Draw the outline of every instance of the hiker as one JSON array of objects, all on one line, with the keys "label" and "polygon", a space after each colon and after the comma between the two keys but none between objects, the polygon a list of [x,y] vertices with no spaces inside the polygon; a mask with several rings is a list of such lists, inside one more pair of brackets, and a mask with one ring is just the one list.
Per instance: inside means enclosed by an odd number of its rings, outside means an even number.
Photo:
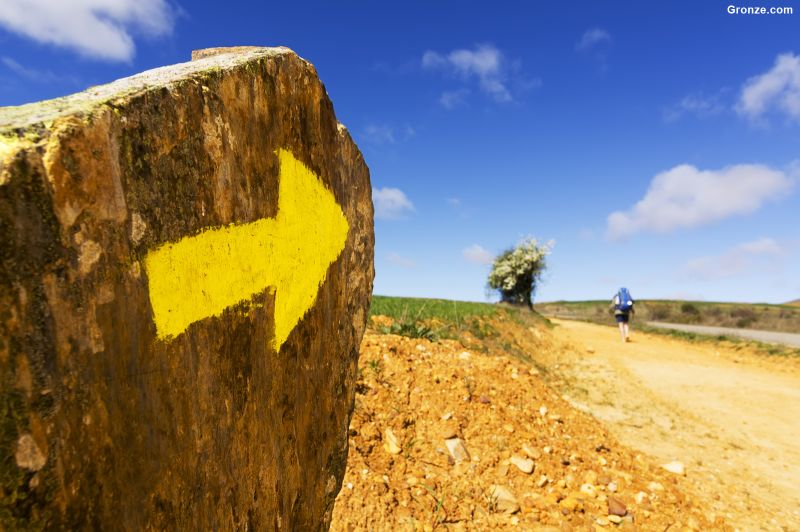
[{"label": "hiker", "polygon": [[612,300],[611,307],[614,312],[615,318],[619,326],[621,336],[623,342],[629,342],[629,325],[630,315],[634,313],[634,302],[627,288],[622,286]]}]

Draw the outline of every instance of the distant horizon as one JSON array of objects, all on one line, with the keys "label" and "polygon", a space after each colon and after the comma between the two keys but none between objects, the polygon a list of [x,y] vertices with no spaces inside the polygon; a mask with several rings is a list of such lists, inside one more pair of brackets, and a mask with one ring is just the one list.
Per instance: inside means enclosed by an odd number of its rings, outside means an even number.
[{"label": "distant horizon", "polygon": [[[684,299],[653,297],[634,298],[639,301],[668,301],[685,302],[708,303],[761,305],[784,306],[800,303],[800,298],[778,303],[759,301],[716,300]],[[482,300],[458,299],[454,299],[445,297],[427,296],[399,295],[380,294],[373,292],[372,296],[398,298],[439,300],[470,303],[480,303],[495,304],[500,301],[487,299]],[[533,302],[534,306],[538,304],[567,303],[610,301],[612,296],[605,298],[571,299],[539,300],[534,298]]]}]

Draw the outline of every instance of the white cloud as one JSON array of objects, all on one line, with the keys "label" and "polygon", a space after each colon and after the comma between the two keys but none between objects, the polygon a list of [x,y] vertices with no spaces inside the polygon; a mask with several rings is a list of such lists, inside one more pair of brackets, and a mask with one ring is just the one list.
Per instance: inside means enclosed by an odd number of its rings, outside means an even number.
[{"label": "white cloud", "polygon": [[[480,90],[499,102],[508,102],[513,100],[512,94],[507,85],[508,69],[507,61],[502,52],[490,44],[477,45],[473,50],[463,49],[458,49],[444,55],[434,51],[427,51],[423,54],[422,61],[423,68],[434,70],[441,70],[457,76],[466,81],[472,79],[477,80]],[[446,106],[445,102],[440,99],[441,103]],[[466,94],[461,94],[462,99]]]},{"label": "white cloud", "polygon": [[466,98],[470,92],[468,89],[460,89],[453,91],[446,91],[442,93],[439,100],[440,104],[447,109],[453,109],[466,104]]},{"label": "white cloud", "polygon": [[386,125],[370,124],[365,127],[364,132],[365,140],[374,144],[394,144],[396,140],[394,131],[392,127]]},{"label": "white cloud", "polygon": [[786,249],[778,242],[771,238],[762,238],[757,240],[740,244],[721,255],[699,257],[688,261],[684,269],[685,276],[694,279],[708,281],[750,273],[757,270],[762,271],[768,271],[773,270],[777,259],[786,254]]},{"label": "white cloud", "polygon": [[743,86],[736,109],[741,114],[753,119],[759,119],[770,112],[780,112],[784,113],[793,120],[800,121],[800,57],[792,53],[778,55],[772,68],[764,73],[750,78]]},{"label": "white cloud", "polygon": [[58,75],[48,70],[40,70],[26,67],[9,57],[3,56],[0,59],[0,63],[20,77],[38,83],[56,83],[65,82],[73,84],[78,84],[78,80],[73,76],[64,76]]},{"label": "white cloud", "polygon": [[414,129],[408,125],[398,128],[385,124],[368,124],[362,132],[363,138],[366,142],[377,145],[392,144],[406,141],[413,137],[416,133]]},{"label": "white cloud", "polygon": [[785,253],[785,248],[772,238],[761,238],[761,239],[754,241],[741,244],[735,248],[739,252],[750,255],[781,255]]},{"label": "white cloud", "polygon": [[1,0],[0,5],[0,25],[8,30],[38,42],[68,48],[88,57],[114,61],[129,61],[135,55],[135,46],[132,34],[139,33],[149,36],[162,36],[171,33],[174,23],[174,12],[165,0]]},{"label": "white cloud", "polygon": [[666,122],[674,122],[686,115],[693,115],[700,118],[706,118],[720,114],[725,111],[725,106],[720,99],[724,90],[712,95],[708,96],[701,93],[689,94],[676,103],[663,110],[663,117]]},{"label": "white cloud", "polygon": [[446,197],[446,202],[450,205],[454,207],[459,207],[462,205],[462,201],[460,197],[448,197],[447,199]]},{"label": "white cloud", "polygon": [[415,268],[417,264],[414,260],[404,257],[397,253],[393,252],[387,256],[388,261],[403,268],[407,269],[411,269]]},{"label": "white cloud", "polygon": [[465,248],[462,252],[463,257],[468,261],[476,264],[487,265],[492,264],[494,260],[494,256],[488,251],[478,244],[473,244],[471,247]]},{"label": "white cloud", "polygon": [[402,218],[406,213],[414,211],[414,206],[404,193],[400,189],[387,187],[385,188],[373,188],[373,201],[375,209],[375,217],[379,219],[389,220]]},{"label": "white cloud", "polygon": [[628,211],[617,211],[610,214],[607,220],[607,235],[613,239],[625,238],[641,231],[668,232],[676,229],[696,227],[721,220],[731,216],[753,213],[768,201],[779,199],[790,192],[794,182],[783,172],[763,165],[745,164],[731,166],[718,170],[700,170],[691,165],[683,164],[656,175],[652,180],[645,196]]},{"label": "white cloud", "polygon": [[599,28],[593,28],[586,31],[582,36],[580,40],[576,43],[575,48],[578,51],[586,51],[598,45],[611,42],[611,35],[606,30]]}]

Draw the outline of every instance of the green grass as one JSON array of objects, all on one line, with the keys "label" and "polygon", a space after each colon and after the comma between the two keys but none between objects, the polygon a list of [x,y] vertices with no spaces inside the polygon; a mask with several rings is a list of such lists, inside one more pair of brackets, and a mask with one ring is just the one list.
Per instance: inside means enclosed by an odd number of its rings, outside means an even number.
[{"label": "green grass", "polygon": [[440,329],[435,329],[421,321],[409,320],[403,321],[395,321],[389,326],[381,327],[380,330],[385,334],[392,334],[414,338],[423,338],[432,341],[437,341],[444,336],[451,336],[447,333],[448,327],[444,327]]},{"label": "green grass", "polygon": [[468,317],[474,317],[491,316],[495,314],[502,308],[495,304],[457,301],[450,300],[380,296],[373,296],[370,312],[371,316],[383,315],[401,321],[415,321],[436,319],[444,322],[458,324]]},{"label": "green grass", "polygon": [[435,299],[373,296],[370,316],[386,316],[392,319],[391,324],[378,326],[378,330],[385,334],[393,334],[415,338],[423,338],[433,341],[444,339],[459,340],[465,347],[485,352],[492,347],[505,349],[513,356],[523,356],[518,349],[511,349],[501,344],[501,335],[488,320],[496,318],[510,320],[524,327],[537,326],[553,327],[551,323],[536,312],[531,312],[526,308],[519,308],[503,304],[482,303]]},{"label": "green grass", "polygon": [[464,330],[469,330],[477,336],[491,334],[491,328],[480,324],[478,318],[493,316],[502,310],[516,313],[516,309],[508,309],[493,304],[434,299],[373,296],[370,316],[386,316],[393,320],[392,324],[378,328],[382,333],[399,335],[414,338],[423,338],[434,341],[444,338],[456,339]]}]

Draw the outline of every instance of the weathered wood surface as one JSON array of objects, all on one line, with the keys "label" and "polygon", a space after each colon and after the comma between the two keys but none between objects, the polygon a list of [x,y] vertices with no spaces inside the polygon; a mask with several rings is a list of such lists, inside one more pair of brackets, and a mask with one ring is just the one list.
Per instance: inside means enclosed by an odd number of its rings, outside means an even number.
[{"label": "weathered wood surface", "polygon": [[[359,344],[365,327],[373,279],[373,216],[369,172],[359,151],[337,118],[313,67],[286,48],[241,48],[195,54],[197,61],[161,68],[64,98],[0,110],[0,462],[0,528],[184,529],[326,529],[345,468]],[[241,237],[250,227],[259,242]],[[327,202],[319,220],[315,201]],[[184,320],[170,321],[176,312],[186,313]]]}]

